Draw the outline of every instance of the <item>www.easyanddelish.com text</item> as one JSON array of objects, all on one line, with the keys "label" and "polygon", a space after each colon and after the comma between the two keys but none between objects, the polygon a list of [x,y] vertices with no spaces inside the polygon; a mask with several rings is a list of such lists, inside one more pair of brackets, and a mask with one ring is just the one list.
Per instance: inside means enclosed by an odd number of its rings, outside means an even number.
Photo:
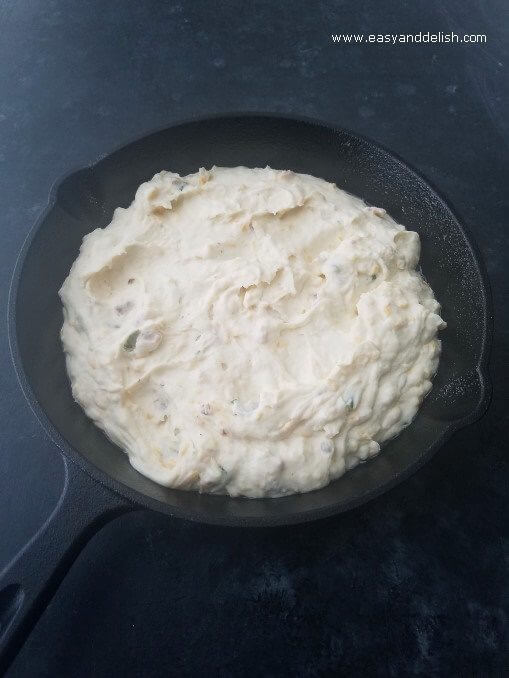
[{"label": "www.easyanddelish.com text", "polygon": [[471,43],[486,43],[486,34],[466,34],[462,36],[453,32],[447,33],[441,33],[420,32],[415,34],[407,34],[403,33],[397,34],[332,34],[332,43],[339,43],[348,44],[369,43],[390,44],[394,45],[399,44],[405,44],[436,43],[440,44]]}]

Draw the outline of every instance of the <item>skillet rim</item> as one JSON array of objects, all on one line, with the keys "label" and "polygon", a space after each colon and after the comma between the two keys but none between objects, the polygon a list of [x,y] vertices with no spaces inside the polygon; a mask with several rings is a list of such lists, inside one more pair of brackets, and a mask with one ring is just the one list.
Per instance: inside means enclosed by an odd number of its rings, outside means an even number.
[{"label": "skillet rim", "polygon": [[[54,182],[50,190],[47,204],[26,235],[15,263],[9,288],[7,310],[7,324],[9,349],[18,383],[33,413],[50,439],[65,458],[74,463],[95,482],[139,507],[154,510],[172,516],[206,524],[236,527],[273,527],[305,523],[343,513],[366,503],[388,491],[412,475],[427,462],[452,436],[455,432],[474,422],[484,415],[491,401],[492,387],[489,371],[489,361],[493,337],[493,306],[490,282],[480,250],[471,232],[457,212],[429,180],[397,154],[380,143],[347,128],[312,117],[274,112],[242,111],[192,116],[152,130],[121,144],[98,156],[91,164],[75,167]],[[443,207],[451,214],[469,249],[480,276],[481,284],[479,292],[485,311],[480,355],[475,368],[478,377],[479,399],[472,411],[456,420],[451,421],[445,430],[423,454],[405,470],[396,474],[389,482],[350,500],[304,511],[285,514],[250,516],[237,516],[229,514],[210,514],[194,509],[182,509],[144,494],[120,482],[93,464],[70,445],[50,421],[34,393],[25,372],[18,344],[16,302],[25,260],[34,239],[47,217],[57,204],[59,187],[70,177],[82,171],[93,171],[102,161],[125,148],[164,131],[196,123],[241,118],[252,118],[305,123],[337,133],[345,133],[354,140],[362,142],[390,156],[403,168],[431,190]],[[235,498],[244,501],[257,501],[257,499]]]}]

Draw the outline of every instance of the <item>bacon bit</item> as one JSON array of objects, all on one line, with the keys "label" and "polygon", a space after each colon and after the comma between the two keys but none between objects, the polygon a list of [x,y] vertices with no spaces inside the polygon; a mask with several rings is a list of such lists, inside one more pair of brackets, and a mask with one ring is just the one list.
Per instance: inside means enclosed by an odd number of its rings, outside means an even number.
[{"label": "bacon bit", "polygon": [[153,215],[158,216],[163,216],[168,212],[171,210],[161,205],[159,205],[154,207],[151,211]]},{"label": "bacon bit", "polygon": [[210,173],[206,170],[204,168],[200,168],[199,172],[198,181],[199,185],[203,185],[208,182],[210,177]]}]

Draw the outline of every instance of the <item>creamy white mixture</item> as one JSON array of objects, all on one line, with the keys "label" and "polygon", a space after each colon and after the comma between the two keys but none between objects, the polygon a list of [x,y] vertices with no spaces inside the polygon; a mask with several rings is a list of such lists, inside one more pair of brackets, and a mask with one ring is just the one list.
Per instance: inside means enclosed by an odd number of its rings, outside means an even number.
[{"label": "creamy white mixture", "polygon": [[362,460],[379,453],[381,442],[394,436],[412,420],[436,370],[440,351],[437,330],[445,326],[439,315],[439,304],[416,268],[419,257],[419,236],[394,222],[382,209],[372,208],[324,180],[283,170],[216,167],[183,177],[164,170],[139,187],[134,201],[127,209],[117,208],[110,225],[87,235],[60,293],[64,306],[62,337],[73,394],[90,418],[127,453],[134,468],[157,482],[172,487],[253,497],[281,495],[320,488]]}]

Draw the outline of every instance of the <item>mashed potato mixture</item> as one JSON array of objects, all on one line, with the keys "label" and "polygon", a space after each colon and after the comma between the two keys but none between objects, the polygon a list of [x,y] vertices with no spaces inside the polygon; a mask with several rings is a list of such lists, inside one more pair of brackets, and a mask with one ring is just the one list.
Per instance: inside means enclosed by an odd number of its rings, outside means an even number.
[{"label": "mashed potato mixture", "polygon": [[419,257],[419,236],[394,222],[383,209],[370,207],[324,180],[285,170],[212,167],[184,177],[164,170],[139,187],[134,201],[127,209],[117,208],[109,225],[88,234],[60,292],[64,307],[63,342],[74,397],[92,420],[128,454],[133,467],[156,482],[171,487],[251,497],[277,496],[320,488],[360,462],[378,453],[382,442],[398,434],[414,417],[436,371],[440,350],[437,331],[445,326],[431,290],[416,269]]}]

